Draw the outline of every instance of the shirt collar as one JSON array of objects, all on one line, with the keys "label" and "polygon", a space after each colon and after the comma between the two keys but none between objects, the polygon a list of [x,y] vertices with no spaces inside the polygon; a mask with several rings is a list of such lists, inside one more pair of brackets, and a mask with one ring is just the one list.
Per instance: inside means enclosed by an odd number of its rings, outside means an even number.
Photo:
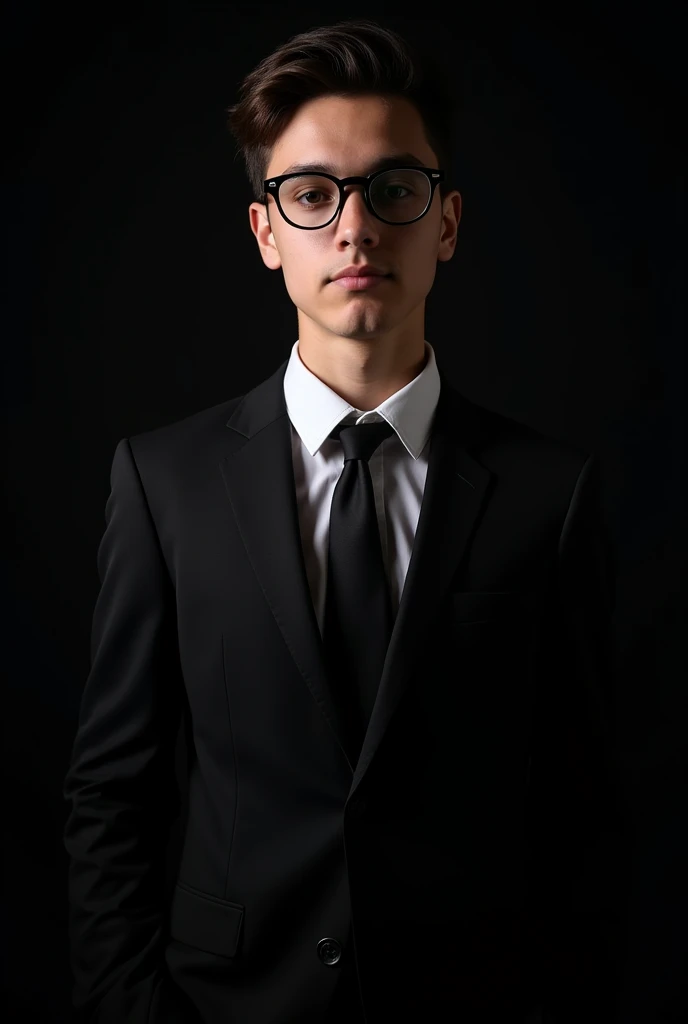
[{"label": "shirt collar", "polygon": [[423,370],[409,383],[389,397],[374,410],[364,412],[352,406],[310,371],[300,359],[297,340],[292,347],[284,378],[284,393],[289,419],[312,457],[334,428],[344,419],[347,423],[372,422],[384,419],[391,425],[411,456],[416,460],[423,450],[430,434],[440,390],[440,379],[433,348],[426,339],[424,343],[428,358]]}]

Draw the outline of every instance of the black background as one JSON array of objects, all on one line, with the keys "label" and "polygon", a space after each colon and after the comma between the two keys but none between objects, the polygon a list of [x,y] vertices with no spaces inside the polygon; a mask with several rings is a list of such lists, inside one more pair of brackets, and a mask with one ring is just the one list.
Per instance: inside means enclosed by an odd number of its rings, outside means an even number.
[{"label": "black background", "polygon": [[14,1],[2,13],[5,84],[3,109],[5,262],[3,327],[6,495],[13,544],[6,560],[5,824],[6,996],[15,1020],[68,1021],[70,995],[62,787],[89,665],[90,620],[99,586],[94,558],[103,530],[111,459],[118,440],[244,393],[275,370],[297,338],[296,314],[281,277],[264,266],[248,223],[249,186],[224,120],[243,76],[271,49],[303,29],[349,17],[368,16],[430,46],[465,100],[455,150],[455,186],[462,192],[463,212],[454,259],[439,266],[427,305],[426,334],[450,380],[470,399],[601,454],[606,506],[617,557],[618,749],[632,848],[623,1022],[678,1022],[688,1010],[686,767],[686,540],[685,193],[680,124],[685,114],[684,54],[677,5],[558,7],[547,17],[482,8],[482,16],[456,5],[432,18],[396,17],[378,5],[354,7],[169,3],[33,4]]}]

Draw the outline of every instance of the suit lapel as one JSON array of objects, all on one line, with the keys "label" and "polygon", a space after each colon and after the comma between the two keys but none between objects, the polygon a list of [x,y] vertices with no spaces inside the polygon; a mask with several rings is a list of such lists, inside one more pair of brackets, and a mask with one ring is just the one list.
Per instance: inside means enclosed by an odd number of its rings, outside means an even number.
[{"label": "suit lapel", "polygon": [[413,549],[375,704],[357,765],[352,765],[346,751],[342,724],[326,672],[322,641],[308,583],[301,541],[292,462],[290,423],[284,398],[283,381],[287,360],[277,371],[245,396],[227,423],[229,452],[219,463],[229,500],[250,561],[287,646],[305,682],[330,725],[353,771],[352,793],[356,789],[378,747],[422,651],[422,641],[440,607],[467,546],[473,528],[487,498],[491,473],[468,452],[490,429],[490,413],[462,398],[440,371],[441,389],[431,435],[427,477]]}]

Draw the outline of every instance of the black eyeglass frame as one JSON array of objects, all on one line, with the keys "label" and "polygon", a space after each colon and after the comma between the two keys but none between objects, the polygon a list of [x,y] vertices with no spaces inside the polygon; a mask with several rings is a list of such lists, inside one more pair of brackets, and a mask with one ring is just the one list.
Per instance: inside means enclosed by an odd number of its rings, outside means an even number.
[{"label": "black eyeglass frame", "polygon": [[[272,194],[281,215],[288,224],[303,230],[318,230],[331,224],[339,214],[347,197],[344,192],[344,186],[351,184],[364,185],[364,200],[367,208],[371,214],[384,223],[396,226],[403,226],[420,220],[428,211],[432,203],[437,185],[444,181],[445,175],[443,169],[423,167],[412,165],[380,169],[367,176],[352,176],[340,179],[331,174],[318,171],[304,171],[291,173],[264,180],[263,186],[265,198],[260,201],[268,208],[267,195]],[[413,170],[425,173],[430,185],[430,195],[426,207],[420,215],[407,222],[389,221],[379,216],[372,207],[370,199],[370,189],[375,179],[381,175],[400,170]],[[339,187],[339,201],[333,216],[323,224],[310,226],[297,224],[289,219],[282,208],[279,198],[279,190],[283,181],[292,178],[310,176],[324,177],[334,182]]]}]

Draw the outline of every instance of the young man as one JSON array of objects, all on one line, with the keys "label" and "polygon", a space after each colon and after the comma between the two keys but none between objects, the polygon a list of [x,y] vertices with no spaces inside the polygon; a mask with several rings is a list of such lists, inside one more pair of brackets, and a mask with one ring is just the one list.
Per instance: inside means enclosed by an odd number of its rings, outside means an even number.
[{"label": "young man", "polygon": [[[452,259],[461,215],[460,192],[436,187],[443,161],[428,139],[421,104],[389,89],[348,94],[330,88],[297,102],[267,150],[264,197],[249,206],[250,225],[266,267],[281,270],[298,315],[298,337],[286,362],[248,394],[117,444],[99,564],[103,584],[94,616],[93,660],[65,792],[74,805],[67,825],[76,1005],[94,1022],[297,1024],[452,1020],[518,1022],[609,1021],[613,990],[608,826],[612,815],[607,758],[610,670],[606,641],[612,582],[599,514],[598,461],[592,456],[471,403],[447,381],[424,334],[424,306],[439,262]],[[189,793],[182,854],[170,901],[160,887],[166,838],[174,811],[174,743],[181,722],[188,736]],[[266,104],[271,80],[294,57],[295,46],[258,76]],[[330,26],[305,38],[313,50],[339,28]],[[372,39],[364,24],[337,41]],[[376,35],[380,63],[390,35]],[[373,268],[375,280],[350,278]]]}]

